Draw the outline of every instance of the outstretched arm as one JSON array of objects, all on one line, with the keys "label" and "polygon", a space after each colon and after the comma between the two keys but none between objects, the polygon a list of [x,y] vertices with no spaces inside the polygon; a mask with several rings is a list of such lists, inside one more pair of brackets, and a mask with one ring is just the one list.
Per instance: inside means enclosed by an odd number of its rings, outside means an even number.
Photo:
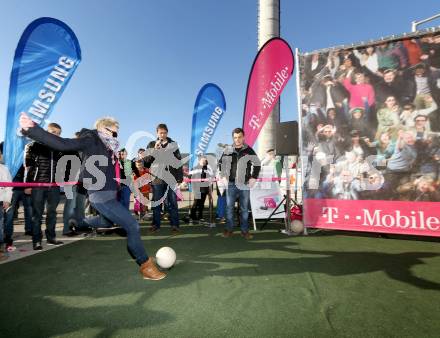
[{"label": "outstretched arm", "polygon": [[76,138],[74,139],[62,138],[48,132],[43,129],[30,119],[28,115],[23,112],[20,117],[19,123],[22,130],[23,135],[28,137],[53,149],[64,152],[69,151],[77,151],[82,150],[86,148],[90,145],[90,137]]}]

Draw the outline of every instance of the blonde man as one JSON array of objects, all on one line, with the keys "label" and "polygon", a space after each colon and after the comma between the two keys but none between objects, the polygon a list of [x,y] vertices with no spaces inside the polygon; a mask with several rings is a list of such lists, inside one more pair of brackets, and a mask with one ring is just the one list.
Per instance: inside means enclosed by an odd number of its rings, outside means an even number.
[{"label": "blonde man", "polygon": [[140,267],[140,272],[144,279],[157,280],[163,279],[166,275],[158,269],[152,258],[149,258],[143,246],[139,230],[139,225],[130,212],[119,203],[117,199],[119,163],[117,157],[117,153],[119,146],[118,137],[119,124],[115,119],[107,117],[96,121],[94,130],[82,129],[78,138],[68,139],[53,135],[45,131],[33,122],[26,114],[22,113],[20,120],[23,135],[29,137],[54,149],[61,151],[80,151],[82,163],[79,179],[88,191],[90,203],[100,213],[101,218],[86,219],[85,223],[93,227],[104,224],[108,226],[115,223],[123,227],[127,233],[128,250],[135,258]]}]

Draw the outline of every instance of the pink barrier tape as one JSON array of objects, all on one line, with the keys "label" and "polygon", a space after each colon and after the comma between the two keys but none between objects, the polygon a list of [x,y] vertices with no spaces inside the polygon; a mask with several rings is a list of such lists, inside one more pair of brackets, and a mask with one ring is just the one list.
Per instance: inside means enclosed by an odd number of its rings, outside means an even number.
[{"label": "pink barrier tape", "polygon": [[25,188],[40,187],[47,187],[66,186],[70,186],[78,184],[78,182],[65,182],[45,183],[35,183],[15,182],[0,182],[0,187],[21,187]]},{"label": "pink barrier tape", "polygon": [[[220,179],[192,179],[184,178],[184,180],[183,181],[187,183],[198,182],[211,182],[220,181]],[[264,182],[269,182],[286,180],[286,178],[283,178],[274,177],[270,178],[259,178],[255,181]]]}]

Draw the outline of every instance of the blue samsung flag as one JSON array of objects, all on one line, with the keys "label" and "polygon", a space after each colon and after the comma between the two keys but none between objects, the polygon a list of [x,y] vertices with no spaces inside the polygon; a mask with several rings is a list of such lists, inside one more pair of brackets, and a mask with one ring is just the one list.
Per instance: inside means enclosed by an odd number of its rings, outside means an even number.
[{"label": "blue samsung flag", "polygon": [[206,153],[210,142],[220,121],[226,110],[226,102],[222,91],[216,84],[208,83],[202,87],[197,97],[195,104],[192,123],[191,154],[190,169],[193,168],[197,161],[197,157]]},{"label": "blue samsung flag", "polygon": [[19,117],[21,112],[26,112],[37,124],[42,125],[49,117],[56,103],[59,99],[81,60],[81,51],[77,38],[71,29],[61,21],[51,18],[39,18],[31,23],[25,30],[20,39],[15,53],[10,81],[9,100],[8,105],[4,151],[5,162],[14,177],[23,162],[23,152],[26,139],[19,135]]}]

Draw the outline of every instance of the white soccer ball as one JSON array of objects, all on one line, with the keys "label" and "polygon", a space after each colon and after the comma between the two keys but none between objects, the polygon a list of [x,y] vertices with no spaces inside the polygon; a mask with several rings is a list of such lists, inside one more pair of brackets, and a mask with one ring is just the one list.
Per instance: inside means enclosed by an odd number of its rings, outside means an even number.
[{"label": "white soccer ball", "polygon": [[172,267],[175,263],[176,259],[176,254],[174,250],[172,248],[168,247],[162,247],[157,251],[156,256],[156,262],[159,266],[160,267],[164,269],[168,269]]},{"label": "white soccer ball", "polygon": [[296,234],[299,234],[303,232],[304,230],[304,225],[302,221],[300,220],[292,220],[290,224],[290,231]]}]

